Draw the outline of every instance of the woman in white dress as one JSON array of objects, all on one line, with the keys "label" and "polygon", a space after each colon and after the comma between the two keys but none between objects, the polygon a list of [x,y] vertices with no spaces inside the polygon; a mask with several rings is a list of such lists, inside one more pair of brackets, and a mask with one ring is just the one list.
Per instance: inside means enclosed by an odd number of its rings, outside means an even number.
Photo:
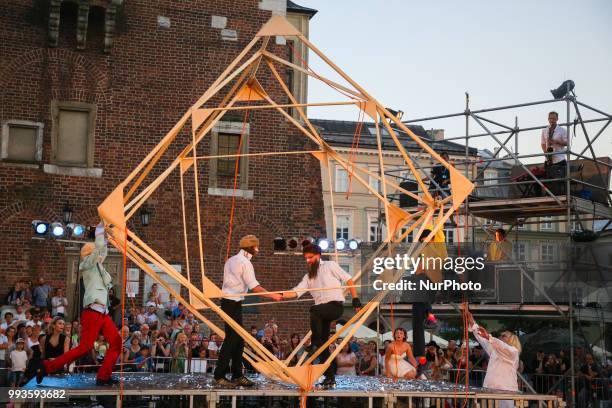
[{"label": "woman in white dress", "polygon": [[[417,364],[412,352],[411,346],[406,342],[407,334],[403,328],[397,328],[394,332],[394,341],[388,345],[385,355],[385,372],[387,377],[394,378],[414,379],[416,375],[416,368]],[[404,360],[407,356],[408,361]]]},{"label": "woman in white dress", "polygon": [[[476,324],[471,313],[466,308],[466,312],[470,329],[489,357],[489,360],[484,380],[483,387],[500,390],[511,391],[518,391],[517,370],[519,366],[519,358],[521,351],[521,345],[517,336],[513,333],[509,331],[502,332],[498,338],[493,337],[482,327]],[[500,403],[500,408],[510,408],[514,406],[514,400],[502,400]]]}]

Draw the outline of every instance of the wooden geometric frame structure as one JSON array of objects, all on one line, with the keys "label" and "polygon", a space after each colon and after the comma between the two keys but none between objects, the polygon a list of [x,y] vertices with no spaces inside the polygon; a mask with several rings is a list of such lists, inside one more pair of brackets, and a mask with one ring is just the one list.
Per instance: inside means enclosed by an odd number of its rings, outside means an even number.
[{"label": "wooden geometric frame structure", "polygon": [[[318,150],[303,152],[280,152],[256,153],[251,155],[298,154],[312,154],[327,167],[333,160],[349,173],[355,181],[361,184],[380,200],[384,208],[388,238],[376,250],[354,277],[357,282],[363,271],[371,267],[373,259],[385,251],[391,252],[395,244],[415,230],[418,237],[427,227],[433,230],[423,243],[413,242],[406,253],[410,256],[419,253],[424,245],[431,240],[473,189],[473,184],[448,163],[330,60],[282,16],[273,16],[242,51],[146,157],[115,189],[98,208],[100,217],[112,231],[109,241],[162,286],[215,333],[224,336],[223,330],[204,317],[200,310],[206,308],[215,313],[234,329],[250,347],[245,349],[244,356],[261,374],[297,385],[303,390],[309,390],[352,336],[376,308],[387,292],[380,291],[318,350],[306,359],[306,353],[296,366],[287,366],[295,354],[290,355],[286,360],[279,360],[237,323],[221,310],[214,300],[222,296],[221,289],[205,276],[198,182],[198,161],[210,158],[197,155],[197,145],[230,110],[258,109],[276,110],[318,146]],[[126,227],[127,222],[175,169],[179,171],[181,183],[184,234],[187,277],[177,272],[137,235]],[[354,105],[374,120],[378,145],[380,176],[367,168],[350,162],[326,143],[301,109],[306,106],[332,106],[336,105]],[[450,196],[444,199],[436,199],[431,195],[391,124],[400,129],[436,161],[446,167],[450,173]],[[283,81],[274,63],[297,70],[326,83],[351,100],[339,102],[300,104]],[[293,63],[275,55],[267,49],[272,36],[289,37],[304,44],[347,82],[351,86],[344,86],[319,75],[308,68]],[[192,170],[194,176],[199,255],[202,283],[202,288],[196,287],[190,280],[188,242],[185,218],[185,203],[183,189],[183,174]],[[381,132],[383,126],[396,144],[398,150],[422,190],[420,195],[407,191],[385,176]],[[190,125],[192,139],[162,172],[145,186],[145,181],[182,130]],[[266,66],[292,103],[279,105],[270,97],[257,79],[257,73]],[[418,200],[421,209],[411,214],[391,203],[386,196],[390,187]],[[148,264],[153,264],[189,291],[189,299],[185,299],[164,281]],[[327,360],[318,364],[312,363],[320,353],[340,336],[344,339]],[[386,281],[397,282],[405,271],[387,270],[380,276]],[[381,183],[382,193],[372,188],[363,176],[373,177]],[[289,107],[294,108],[303,122],[296,120],[283,109]],[[216,107],[209,107],[212,97],[223,97]],[[301,347],[309,336],[304,336]],[[405,226],[405,232],[398,233]],[[331,187],[331,174],[328,181]]]}]

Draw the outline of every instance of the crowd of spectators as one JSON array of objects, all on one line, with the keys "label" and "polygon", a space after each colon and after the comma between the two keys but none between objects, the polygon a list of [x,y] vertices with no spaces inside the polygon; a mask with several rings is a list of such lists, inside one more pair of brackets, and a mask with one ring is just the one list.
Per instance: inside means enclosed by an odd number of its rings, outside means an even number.
[{"label": "crowd of spectators", "polygon": [[[145,306],[139,307],[133,303],[121,317],[120,300],[110,291],[110,312],[116,319],[123,342],[123,348],[118,363],[123,362],[123,371],[170,372],[174,373],[197,372],[212,372],[223,340],[216,334],[207,335],[209,329],[196,320],[188,310],[171,296],[167,302],[163,302],[156,283],[147,293]],[[15,311],[5,313],[0,324],[0,386],[18,386],[31,377],[39,359],[56,357],[79,344],[80,328],[78,320],[65,321],[68,302],[62,288],[53,289],[41,278],[33,288],[30,282],[18,282],[5,300]],[[464,375],[466,364],[469,370],[469,384],[481,387],[489,358],[480,346],[470,347],[468,354],[465,345],[459,346],[455,340],[450,340],[444,349],[433,341],[427,343],[425,357],[419,363],[419,374],[429,379],[455,382],[458,375]],[[519,372],[528,384],[539,393],[548,393],[566,396],[568,384],[564,379],[571,373],[568,352],[544,353],[541,349],[531,361],[521,361]],[[385,375],[384,354],[389,341],[378,347],[376,342],[353,338],[336,357],[338,374],[364,376]],[[606,393],[612,371],[610,364],[603,366],[581,347],[576,347],[575,353],[577,400],[587,403],[597,391]],[[250,326],[250,333],[280,360],[290,358],[290,366],[305,358],[303,354],[311,351],[309,341],[296,351],[302,339],[302,334],[281,335],[277,323],[271,318],[262,327]],[[95,370],[102,361],[109,345],[101,334],[96,341],[92,352],[65,369],[69,372]],[[332,349],[343,340],[338,338]],[[245,362],[247,371],[253,369]]]}]

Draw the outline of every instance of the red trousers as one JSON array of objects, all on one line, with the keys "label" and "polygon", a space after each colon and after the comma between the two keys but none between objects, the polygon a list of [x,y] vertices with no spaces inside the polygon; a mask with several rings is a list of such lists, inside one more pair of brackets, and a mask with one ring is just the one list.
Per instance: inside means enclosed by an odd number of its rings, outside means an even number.
[{"label": "red trousers", "polygon": [[99,333],[103,334],[109,346],[102,364],[96,377],[101,380],[108,380],[111,376],[112,370],[117,360],[121,350],[122,341],[116,326],[109,316],[86,308],[81,315],[81,329],[80,344],[76,347],[63,354],[59,357],[52,360],[43,360],[46,372],[50,374],[71,363],[91,351]]}]

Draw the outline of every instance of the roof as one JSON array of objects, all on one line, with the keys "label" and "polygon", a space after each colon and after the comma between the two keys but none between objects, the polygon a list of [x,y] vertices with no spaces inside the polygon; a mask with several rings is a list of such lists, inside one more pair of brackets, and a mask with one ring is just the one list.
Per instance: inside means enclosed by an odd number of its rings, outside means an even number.
[{"label": "roof", "polygon": [[313,16],[319,11],[314,9],[302,6],[299,5],[290,0],[287,0],[287,4],[286,11],[289,12],[308,15],[309,19],[313,17]]},{"label": "roof", "polygon": [[[323,138],[327,142],[332,146],[339,147],[352,147],[356,128],[358,122],[352,121],[331,120],[325,119],[310,119],[313,125],[317,127]],[[443,152],[447,152],[452,155],[465,154],[465,146],[461,144],[443,140],[438,141],[434,141],[427,132],[421,125],[406,125],[410,130],[428,144],[439,153]],[[376,131],[374,122],[363,122],[359,143],[359,148],[366,148],[377,149]],[[407,150],[416,151],[421,149],[412,138],[403,131],[393,126],[393,128],[402,144]],[[383,150],[397,150],[395,143],[383,125],[381,128],[382,144]],[[476,156],[479,151],[475,148],[469,148],[470,155]]]}]

